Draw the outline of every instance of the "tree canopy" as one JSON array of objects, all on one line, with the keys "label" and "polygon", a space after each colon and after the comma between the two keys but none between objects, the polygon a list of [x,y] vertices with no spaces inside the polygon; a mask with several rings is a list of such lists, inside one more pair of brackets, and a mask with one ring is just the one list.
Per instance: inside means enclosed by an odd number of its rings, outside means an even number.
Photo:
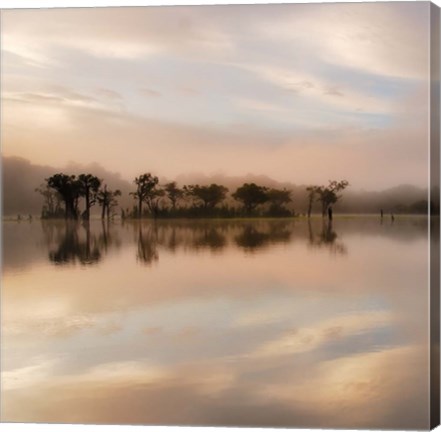
[{"label": "tree canopy", "polygon": [[101,218],[104,219],[106,215],[108,220],[110,218],[110,213],[112,209],[118,205],[117,197],[121,195],[121,191],[117,189],[114,191],[107,189],[107,185],[104,185],[104,188],[98,191],[97,196],[97,200],[101,208]]},{"label": "tree canopy", "polygon": [[67,175],[62,173],[58,173],[50,177],[46,180],[48,187],[53,189],[58,192],[61,198],[65,205],[65,219],[75,219],[78,215],[78,210],[77,205],[81,190],[79,183],[75,175]]},{"label": "tree canopy", "polygon": [[331,206],[335,204],[342,196],[337,194],[342,191],[349,186],[349,182],[346,180],[337,181],[335,180],[329,180],[328,186],[310,186],[306,188],[309,194],[309,205],[308,214],[310,217],[312,203],[313,199],[317,196],[317,200],[321,203],[322,216],[325,216]]},{"label": "tree canopy", "polygon": [[145,173],[135,178],[134,182],[137,186],[137,190],[131,193],[138,202],[138,217],[141,218],[142,216],[142,204],[147,202],[148,198],[153,194],[156,187],[159,181],[157,176],[153,176],[149,173]]},{"label": "tree canopy", "polygon": [[228,193],[228,188],[224,187],[224,186],[212,183],[208,186],[204,186],[194,185],[185,186],[184,188],[188,196],[192,197],[195,201],[199,203],[206,209],[211,209],[222,202],[226,197],[227,191]]},{"label": "tree canopy", "polygon": [[261,186],[259,186],[254,183],[246,183],[238,188],[232,195],[234,199],[242,203],[247,213],[251,213],[258,205],[266,203],[268,200],[268,188]]},{"label": "tree canopy", "polygon": [[97,195],[102,181],[97,177],[91,174],[80,174],[77,181],[80,195],[85,198],[85,204],[84,219],[89,220],[90,218],[90,208],[96,203],[97,199]]}]

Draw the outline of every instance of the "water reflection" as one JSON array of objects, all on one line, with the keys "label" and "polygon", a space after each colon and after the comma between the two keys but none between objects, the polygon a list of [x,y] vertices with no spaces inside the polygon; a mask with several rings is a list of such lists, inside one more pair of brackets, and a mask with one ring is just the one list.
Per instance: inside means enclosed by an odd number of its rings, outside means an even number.
[{"label": "water reflection", "polygon": [[[124,229],[132,229],[137,247],[136,258],[140,264],[151,265],[159,260],[161,249],[174,253],[180,250],[200,251],[208,250],[214,253],[221,253],[230,246],[252,253],[257,252],[278,244],[288,244],[294,241],[304,241],[306,233],[303,226],[291,221],[253,222],[222,222],[218,223],[202,222],[169,222],[161,223],[134,221],[120,225],[107,222],[99,223],[42,223],[50,261],[58,265],[78,262],[83,265],[97,264],[112,249],[121,247],[120,232]],[[327,248],[333,253],[343,254],[347,252],[346,245],[338,237],[332,223],[322,222],[321,228],[309,221],[307,234],[309,245],[318,248]]]},{"label": "water reflection", "polygon": [[216,425],[426,429],[428,384],[427,277],[428,258],[426,218],[397,218],[392,226],[374,218],[335,218],[332,225],[323,224],[321,219],[234,221],[174,221],[110,223],[91,221],[89,225],[57,223],[4,224],[4,256],[2,298],[2,419],[10,421],[206,425]]},{"label": "water reflection", "polygon": [[240,233],[234,237],[236,245],[248,251],[252,252],[265,247],[269,245],[273,245],[279,243],[287,243],[291,240],[292,232],[294,228],[294,225],[287,222],[281,222],[277,221],[273,223],[269,223],[267,230],[260,229],[251,223],[247,224],[242,228]]},{"label": "water reflection", "polygon": [[[111,249],[119,249],[121,246],[121,241],[119,233],[117,226],[108,220],[104,221],[101,221],[101,230],[98,236],[98,246],[102,252],[107,253]],[[90,229],[90,222],[87,227]]]},{"label": "water reflection", "polygon": [[223,249],[227,245],[227,241],[226,236],[219,227],[216,228],[212,226],[206,226],[201,227],[201,232],[194,240],[190,245],[195,249],[207,248],[213,251],[219,251]]},{"label": "water reflection", "polygon": [[101,254],[102,244],[99,243],[95,234],[91,232],[89,224],[82,224],[82,231],[77,224],[73,222],[67,222],[65,225],[64,232],[59,239],[58,244],[55,250],[49,250],[49,260],[56,264],[66,264],[78,262],[83,265],[88,265],[97,263],[101,258]]},{"label": "water reflection", "polygon": [[143,264],[147,265],[151,264],[159,259],[157,248],[158,240],[158,232],[156,224],[148,225],[147,227],[142,225],[143,224],[138,224],[137,256],[137,260]]},{"label": "water reflection", "polygon": [[88,222],[81,223],[72,221],[66,222],[57,221],[59,222],[41,221],[41,228],[44,235],[44,244],[48,251],[48,255],[49,261],[57,265],[62,265],[79,263],[81,265],[88,265],[97,264],[110,249],[118,249],[121,245],[120,237],[115,225],[105,221],[101,223],[92,224]]},{"label": "water reflection", "polygon": [[317,235],[315,234],[312,227],[311,221],[309,219],[308,223],[309,241],[309,245],[312,247],[323,248],[321,247],[328,248],[333,254],[346,254],[347,250],[346,245],[341,241],[337,240],[338,236],[333,227],[333,221],[323,220],[322,225],[321,232]]}]

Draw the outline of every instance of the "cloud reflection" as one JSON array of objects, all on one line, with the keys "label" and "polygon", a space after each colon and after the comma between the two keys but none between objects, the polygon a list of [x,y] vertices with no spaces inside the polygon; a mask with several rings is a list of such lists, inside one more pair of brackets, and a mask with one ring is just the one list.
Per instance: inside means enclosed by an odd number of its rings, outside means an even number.
[{"label": "cloud reflection", "polygon": [[[86,250],[87,228],[80,225],[72,229],[62,225],[5,224],[6,239],[17,239],[17,230],[23,231],[27,243],[8,243],[3,277],[2,332],[2,418],[8,421],[205,425],[414,428],[427,428],[427,293],[421,289],[427,283],[427,231],[423,230],[424,219],[399,219],[393,226],[372,218],[336,219],[332,228],[334,241],[345,244],[344,260],[331,251],[329,243],[311,247],[310,237],[320,243],[322,219],[287,221],[172,221],[103,226],[98,221],[90,224],[89,245],[100,247],[100,263],[85,264],[73,253],[71,262],[54,266],[47,253],[67,243],[64,236],[74,237],[75,251]],[[13,244],[26,246],[25,264],[15,267]],[[140,247],[145,251],[154,250],[159,258],[147,266],[139,261]]]}]

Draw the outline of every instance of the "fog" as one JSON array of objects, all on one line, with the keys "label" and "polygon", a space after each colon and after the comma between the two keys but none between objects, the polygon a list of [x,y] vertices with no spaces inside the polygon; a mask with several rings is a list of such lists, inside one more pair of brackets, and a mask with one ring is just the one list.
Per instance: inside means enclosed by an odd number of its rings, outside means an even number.
[{"label": "fog", "polygon": [[[120,174],[107,170],[97,163],[82,164],[71,163],[63,167],[53,167],[36,165],[25,159],[13,157],[3,157],[3,179],[3,215],[10,217],[15,217],[19,214],[25,215],[29,214],[40,215],[43,203],[43,199],[39,193],[35,192],[36,188],[45,183],[44,179],[60,171],[69,174],[91,173],[97,176],[112,189],[121,189],[122,195],[119,199],[119,208],[130,209],[135,205],[135,200],[128,194],[136,189],[132,179],[123,178]],[[382,190],[372,191],[361,190],[351,185],[343,192],[341,201],[337,203],[335,208],[337,212],[351,213],[378,213],[381,209],[395,213],[424,212],[426,208],[424,203],[427,199],[427,189],[411,185],[399,185],[395,187]],[[292,203],[288,206],[297,213],[305,213],[307,209],[307,196],[306,189],[307,185],[298,183],[280,182],[263,175],[246,174],[242,176],[227,176],[223,174],[214,174],[209,176],[198,173],[181,174],[174,178],[165,177],[156,171],[151,173],[157,175],[161,186],[169,181],[177,181],[179,187],[190,184],[198,184],[205,185],[216,183],[226,186],[229,190],[226,200],[229,205],[237,205],[230,195],[245,182],[252,182],[264,186],[278,188],[286,188],[291,191]],[[409,207],[419,203],[419,211]],[[98,214],[98,210],[96,206],[92,210],[94,214]],[[164,197],[164,205],[170,204]],[[318,204],[314,211],[319,212]]]}]

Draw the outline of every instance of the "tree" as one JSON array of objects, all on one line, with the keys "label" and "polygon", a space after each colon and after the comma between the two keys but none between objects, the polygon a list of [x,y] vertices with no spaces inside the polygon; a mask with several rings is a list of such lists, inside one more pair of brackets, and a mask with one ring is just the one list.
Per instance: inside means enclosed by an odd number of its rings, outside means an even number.
[{"label": "tree", "polygon": [[47,184],[43,184],[34,190],[39,193],[44,197],[44,201],[41,215],[42,219],[57,217],[61,215],[63,211],[61,208],[61,203],[62,199],[60,194],[56,191],[51,189]]},{"label": "tree", "polygon": [[290,215],[289,210],[284,207],[285,205],[292,201],[291,196],[291,191],[287,190],[286,188],[282,189],[277,189],[273,188],[267,191],[267,196],[269,203],[270,201],[269,215],[274,216],[286,216]]},{"label": "tree", "polygon": [[107,219],[110,219],[110,213],[111,209],[117,206],[118,204],[116,197],[121,196],[121,191],[117,189],[118,190],[112,191],[107,189],[107,185],[104,185],[104,188],[98,191],[97,196],[97,200],[102,210],[101,215],[101,219],[104,219],[107,214]]},{"label": "tree", "polygon": [[134,182],[137,186],[136,192],[129,193],[138,201],[138,218],[142,218],[142,203],[146,202],[147,198],[152,192],[155,188],[158,183],[158,177],[153,176],[149,173],[145,173],[140,176],[135,178]]},{"label": "tree", "polygon": [[311,216],[312,209],[312,205],[315,199],[320,187],[316,186],[310,186],[306,188],[306,190],[308,193],[308,210],[307,214],[309,219]]},{"label": "tree", "polygon": [[183,186],[186,193],[196,200],[196,202],[201,203],[204,209],[212,209],[218,204],[222,202],[226,197],[228,190],[226,187],[212,183],[212,184],[208,186],[203,186],[195,185]]},{"label": "tree", "polygon": [[349,185],[348,181],[344,180],[338,181],[335,180],[331,181],[330,179],[328,186],[320,186],[315,189],[318,195],[318,199],[321,203],[322,207],[322,216],[325,217],[327,213],[330,206],[335,204],[341,197],[341,195],[338,195],[338,192],[342,191]]},{"label": "tree", "polygon": [[76,219],[78,215],[78,200],[80,196],[80,188],[78,182],[75,175],[68,175],[61,173],[59,173],[52,176],[47,179],[45,179],[49,188],[51,188],[58,192],[65,205],[65,219]]},{"label": "tree", "polygon": [[97,195],[102,181],[97,177],[90,174],[80,174],[78,177],[78,183],[80,195],[85,197],[85,210],[83,216],[85,220],[90,220],[90,208],[96,203],[97,199]]},{"label": "tree", "polygon": [[182,198],[184,194],[183,190],[177,187],[177,183],[175,182],[169,182],[171,183],[167,183],[164,187],[164,190],[168,198],[171,202],[172,206],[172,209],[175,210],[176,206],[178,200]]},{"label": "tree", "polygon": [[165,194],[164,190],[155,186],[156,187],[152,188],[146,196],[145,200],[150,211],[154,218],[156,218],[159,212],[160,208],[160,204]]},{"label": "tree", "polygon": [[235,200],[240,201],[243,205],[247,213],[251,213],[258,205],[266,203],[268,200],[268,189],[265,187],[256,185],[255,183],[245,183],[235,191],[232,195]]}]

